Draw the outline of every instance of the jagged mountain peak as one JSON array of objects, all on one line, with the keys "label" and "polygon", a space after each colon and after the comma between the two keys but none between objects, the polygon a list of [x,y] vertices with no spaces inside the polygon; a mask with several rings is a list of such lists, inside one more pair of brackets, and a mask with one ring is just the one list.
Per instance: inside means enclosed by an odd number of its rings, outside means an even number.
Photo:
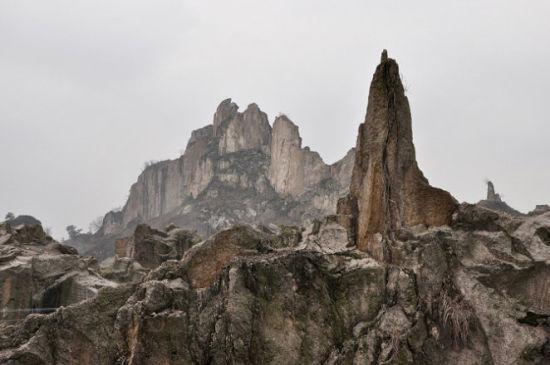
[{"label": "jagged mountain peak", "polygon": [[121,235],[128,235],[139,223],[148,223],[160,228],[170,223],[177,223],[183,227],[207,235],[236,223],[258,223],[267,222],[282,223],[299,222],[335,212],[337,199],[347,192],[351,175],[353,155],[348,155],[339,163],[329,167],[316,152],[303,148],[298,126],[285,115],[279,115],[275,120],[272,127],[267,116],[256,103],[250,103],[242,113],[237,104],[228,97],[218,105],[211,124],[192,132],[184,154],[177,159],[153,164],[143,171],[131,188],[129,197],[121,212],[111,212],[106,215],[97,240],[106,249],[100,253],[94,248],[79,247],[80,249],[103,258],[113,253],[109,242]]}]

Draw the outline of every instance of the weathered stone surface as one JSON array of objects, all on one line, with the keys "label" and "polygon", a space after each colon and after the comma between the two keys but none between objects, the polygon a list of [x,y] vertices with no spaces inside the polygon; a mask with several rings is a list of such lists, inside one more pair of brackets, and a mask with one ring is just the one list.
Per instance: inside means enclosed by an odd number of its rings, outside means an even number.
[{"label": "weathered stone surface", "polygon": [[222,101],[217,108],[213,118],[213,132],[214,136],[220,136],[222,132],[222,126],[231,120],[238,112],[238,108],[237,104],[233,103],[231,99],[229,98]]},{"label": "weathered stone surface", "polygon": [[[377,194],[364,185],[365,195],[351,195],[338,202],[338,214],[314,221],[305,228],[267,224],[254,226],[240,225],[222,231],[186,250],[180,260],[167,260],[144,276],[132,258],[116,258],[110,269],[100,271],[117,280],[138,283],[103,288],[88,300],[78,302],[49,314],[34,314],[12,324],[0,323],[0,363],[13,365],[42,364],[339,364],[429,364],[492,365],[503,364],[540,365],[550,363],[550,212],[516,216],[474,204],[455,205],[449,194],[435,191],[453,204],[452,214],[441,224],[433,224],[442,213],[435,208],[417,217],[393,216],[378,235],[389,260],[383,260],[352,243],[361,239],[362,210],[361,199]],[[408,174],[420,174],[412,155],[408,154],[410,165],[394,156],[397,148],[412,147],[412,142],[403,145],[387,144],[391,173],[381,180],[402,189],[387,195],[400,198],[397,213],[431,204],[430,195],[420,206],[409,193],[419,189],[431,195],[434,191],[420,175],[411,188]],[[51,244],[28,243],[15,245],[11,226],[0,225],[0,274],[21,261],[21,254],[29,245],[43,252],[42,259],[51,260]],[[164,244],[178,229],[172,225],[162,231],[139,225],[135,233],[133,246],[126,242],[119,242],[118,252],[135,251],[137,242],[152,240]],[[41,277],[73,277],[71,266],[63,267],[42,262],[32,268]],[[241,170],[228,164],[223,175],[234,186],[249,186],[250,180],[238,178]],[[259,151],[241,151],[249,158],[258,157]],[[229,100],[222,109],[234,114]],[[393,64],[384,52],[382,63]],[[21,298],[28,296],[25,290],[20,291]],[[76,255],[60,255],[80,260]],[[418,218],[422,224],[409,224]]]},{"label": "weathered stone surface", "polygon": [[[548,263],[536,258],[524,236],[537,229],[525,228],[529,218],[520,218],[521,224],[510,224],[515,218],[472,205],[460,205],[449,227],[436,227],[417,233],[407,229],[395,239],[391,248],[395,262],[390,265],[378,261],[348,243],[345,229],[331,216],[303,231],[290,228],[238,226],[219,233],[187,251],[181,261],[169,260],[151,272],[135,289],[124,286],[100,290],[97,297],[47,315],[33,315],[17,326],[0,327],[0,362],[12,364],[42,363],[75,364],[222,364],[233,363],[260,364],[359,364],[544,364],[550,361],[548,332],[550,328],[547,285],[550,273]],[[537,227],[550,222],[550,217],[538,217]],[[481,220],[483,210],[494,216],[491,221]],[[299,244],[289,237],[302,237]],[[526,249],[517,252],[518,242]]]},{"label": "weathered stone surface", "polygon": [[171,223],[207,236],[238,223],[257,224],[292,224],[320,218],[327,214],[334,213],[337,200],[348,191],[354,157],[353,149],[341,160],[332,165],[326,165],[318,154],[302,147],[297,127],[284,116],[277,117],[272,130],[266,114],[255,104],[250,104],[244,112],[239,112],[236,104],[228,98],[218,106],[212,124],[193,132],[183,155],[178,159],[159,162],[146,167],[131,188],[127,202],[121,211],[106,213],[102,227],[94,236],[68,241],[84,253],[103,259],[113,255],[113,242],[122,237],[131,235],[138,224],[144,223],[159,228]]},{"label": "weathered stone surface", "polygon": [[269,155],[270,151],[271,133],[271,128],[266,114],[260,110],[256,104],[250,104],[244,113],[237,113],[229,120],[220,126],[222,130],[219,143],[219,153],[223,154],[247,150],[257,150]]},{"label": "weathered stone surface", "polygon": [[543,214],[547,212],[550,212],[550,205],[544,204],[540,204],[542,205],[536,205],[535,209],[528,213],[528,215],[532,216],[535,215]]},{"label": "weathered stone surface", "polygon": [[192,246],[201,241],[201,238],[195,233],[173,227],[167,232],[154,229],[145,224],[141,224],[136,227],[133,235],[126,238],[118,239],[115,243],[115,253],[118,258],[129,258],[133,259],[140,265],[145,268],[150,269],[157,267],[163,262],[167,260],[173,259],[177,260],[181,259],[185,251],[189,250]]},{"label": "weathered stone surface", "polygon": [[50,312],[61,306],[66,306],[95,296],[98,290],[103,287],[113,287],[118,284],[105,279],[98,274],[98,268],[95,259],[79,257],[74,248],[60,244],[47,237],[40,225],[19,225],[13,229],[9,223],[5,223],[0,226],[0,261],[0,325],[12,323],[23,318],[32,313]]},{"label": "weathered stone surface", "polygon": [[384,256],[382,241],[390,237],[393,232],[404,227],[412,227],[417,225],[440,226],[449,224],[452,214],[456,207],[456,201],[447,191],[431,187],[417,165],[412,137],[411,116],[408,101],[401,82],[397,62],[383,55],[382,60],[375,72],[371,83],[366,117],[364,123],[360,125],[350,192],[351,197],[357,200],[358,209],[356,242],[359,249],[367,251],[379,258]]},{"label": "weathered stone surface", "polygon": [[276,191],[284,196],[297,196],[303,193],[326,178],[330,177],[330,167],[324,163],[318,153],[310,151],[309,148],[302,148],[302,143],[297,126],[284,115],[280,115],[276,119],[273,126],[272,146],[271,161],[269,173],[269,179]]},{"label": "weathered stone surface", "polygon": [[101,275],[107,279],[120,283],[138,283],[145,277],[149,270],[138,263],[135,259],[116,256],[105,260],[101,263],[99,271]]}]

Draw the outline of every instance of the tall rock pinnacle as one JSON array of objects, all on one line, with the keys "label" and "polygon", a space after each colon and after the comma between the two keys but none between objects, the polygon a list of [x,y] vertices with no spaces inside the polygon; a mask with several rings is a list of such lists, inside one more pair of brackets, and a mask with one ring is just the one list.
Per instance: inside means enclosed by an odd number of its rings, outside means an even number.
[{"label": "tall rock pinnacle", "polygon": [[491,181],[487,181],[487,196],[486,200],[489,201],[493,201],[500,202],[502,201],[499,194],[495,193],[495,190],[494,185]]},{"label": "tall rock pinnacle", "polygon": [[[417,165],[412,137],[411,117],[409,105],[399,74],[398,64],[383,51],[380,63],[374,73],[370,89],[366,118],[359,128],[354,167],[350,189],[350,197],[338,206],[343,215],[355,210],[353,235],[359,249],[370,252],[375,258],[386,259],[385,241],[392,239],[395,231],[399,229],[418,225],[439,226],[448,224],[457,204],[455,200],[448,192],[431,186]],[[349,204],[356,206],[350,210]]]}]

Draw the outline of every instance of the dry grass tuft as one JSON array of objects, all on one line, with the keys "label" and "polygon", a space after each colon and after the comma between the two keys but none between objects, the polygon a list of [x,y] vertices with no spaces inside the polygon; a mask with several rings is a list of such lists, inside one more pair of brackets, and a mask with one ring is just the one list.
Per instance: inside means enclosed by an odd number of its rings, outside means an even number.
[{"label": "dry grass tuft", "polygon": [[460,295],[455,295],[453,299],[449,294],[447,290],[443,290],[438,302],[438,314],[440,322],[444,327],[448,329],[455,343],[465,343],[470,335],[470,325],[474,316],[473,310],[463,297]]},{"label": "dry grass tuft", "polygon": [[397,357],[400,349],[400,345],[401,339],[400,340],[401,335],[400,331],[396,330],[395,330],[391,333],[390,340],[390,345],[392,350],[392,354],[391,359],[392,360]]}]

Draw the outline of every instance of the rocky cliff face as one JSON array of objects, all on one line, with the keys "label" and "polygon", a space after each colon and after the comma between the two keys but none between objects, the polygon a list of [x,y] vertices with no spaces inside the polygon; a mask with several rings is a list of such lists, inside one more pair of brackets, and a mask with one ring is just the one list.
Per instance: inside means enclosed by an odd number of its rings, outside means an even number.
[{"label": "rocky cliff face", "polygon": [[402,228],[419,225],[438,226],[449,224],[451,216],[457,205],[456,201],[448,192],[430,186],[417,165],[412,137],[411,116],[409,105],[400,77],[398,65],[393,59],[389,59],[384,51],[381,61],[374,74],[371,84],[365,122],[360,125],[350,192],[349,204],[357,205],[356,242],[358,247],[380,258],[387,254],[384,241],[392,238],[394,232]]},{"label": "rocky cliff face", "polygon": [[1,323],[0,328],[0,363],[13,364],[359,364],[546,364],[550,359],[550,298],[548,294],[550,245],[535,232],[550,230],[550,214],[515,218],[472,205],[461,205],[457,209],[448,227],[436,227],[422,231],[403,230],[393,242],[394,263],[389,265],[348,244],[346,230],[332,217],[301,230],[281,230],[240,225],[221,232],[185,252],[181,260],[168,260],[135,284],[103,288],[92,298],[48,314],[34,314],[17,323]]},{"label": "rocky cliff face", "polygon": [[267,115],[255,104],[250,104],[244,112],[239,112],[236,104],[227,98],[218,106],[212,124],[193,132],[184,153],[179,159],[160,162],[147,167],[130,190],[128,200],[121,212],[110,212],[105,216],[102,227],[95,238],[96,245],[83,251],[102,259],[113,254],[111,243],[120,236],[129,235],[139,223],[148,223],[158,228],[174,223],[181,227],[197,231],[202,235],[208,235],[237,223],[276,223],[285,224],[303,221],[334,213],[337,199],[347,192],[353,166],[353,153],[348,153],[343,159],[332,165],[326,165],[318,154],[302,147],[298,127],[285,116],[278,116],[271,129]]},{"label": "rocky cliff face", "polygon": [[149,269],[157,267],[163,262],[169,260],[179,260],[187,250],[197,243],[201,241],[200,237],[192,232],[180,229],[174,226],[168,227],[166,231],[154,229],[144,224],[139,224],[131,237],[118,239],[115,243],[115,253],[118,258],[129,258],[133,259],[142,266]]},{"label": "rocky cliff face", "polygon": [[28,315],[35,313],[51,313],[61,306],[67,306],[95,296],[98,290],[104,287],[117,287],[116,283],[101,277],[97,263],[92,257],[85,258],[78,256],[74,248],[60,244],[45,234],[40,224],[25,224],[13,225],[14,221],[0,224],[0,325],[7,325],[17,323]]}]

